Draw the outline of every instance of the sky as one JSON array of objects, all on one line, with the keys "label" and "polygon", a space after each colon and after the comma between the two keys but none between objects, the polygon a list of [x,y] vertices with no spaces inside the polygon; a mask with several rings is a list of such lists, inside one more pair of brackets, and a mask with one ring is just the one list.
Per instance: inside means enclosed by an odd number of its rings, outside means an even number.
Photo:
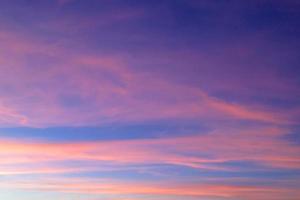
[{"label": "sky", "polygon": [[300,195],[300,29],[300,2],[295,0],[0,0],[0,199],[7,200],[215,200],[300,200]]}]

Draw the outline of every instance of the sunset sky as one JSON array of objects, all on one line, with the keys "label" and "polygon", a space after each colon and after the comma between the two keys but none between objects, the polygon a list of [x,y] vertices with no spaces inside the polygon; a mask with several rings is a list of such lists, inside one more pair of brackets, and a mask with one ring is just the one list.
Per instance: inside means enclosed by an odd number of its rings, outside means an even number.
[{"label": "sunset sky", "polygon": [[300,200],[300,1],[296,0],[0,0],[0,200]]}]

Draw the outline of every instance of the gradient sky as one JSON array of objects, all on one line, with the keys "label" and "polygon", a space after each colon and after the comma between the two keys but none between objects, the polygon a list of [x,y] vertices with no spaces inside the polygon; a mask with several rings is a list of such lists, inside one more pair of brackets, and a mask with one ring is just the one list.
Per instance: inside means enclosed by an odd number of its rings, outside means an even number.
[{"label": "gradient sky", "polygon": [[211,200],[300,200],[300,195],[300,32],[300,4],[298,0],[0,0],[0,200]]}]

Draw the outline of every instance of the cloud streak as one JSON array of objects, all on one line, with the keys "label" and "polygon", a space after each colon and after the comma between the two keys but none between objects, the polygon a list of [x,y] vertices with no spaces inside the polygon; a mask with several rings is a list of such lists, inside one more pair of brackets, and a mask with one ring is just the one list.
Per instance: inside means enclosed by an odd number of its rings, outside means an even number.
[{"label": "cloud streak", "polygon": [[[2,91],[2,106],[7,110],[13,110],[14,114],[1,111],[2,126],[8,124],[33,126],[74,125],[97,125],[114,122],[147,121],[152,120],[181,118],[186,119],[225,119],[259,121],[264,123],[283,124],[296,124],[295,116],[289,116],[293,111],[283,115],[280,110],[265,108],[260,105],[252,106],[228,102],[210,95],[205,91],[197,88],[167,80],[162,77],[152,77],[152,73],[136,72],[130,67],[127,60],[119,56],[86,55],[71,51],[59,46],[52,45],[36,40],[23,38],[14,33],[2,33],[4,44],[1,48],[7,55],[1,58],[1,74],[5,74],[1,81],[3,87],[10,85],[11,91]],[[29,57],[42,53],[41,60],[36,63],[24,61]],[[50,62],[40,70],[35,70],[40,68],[39,62]],[[17,62],[12,59],[14,57],[18,58]],[[13,78],[16,74],[18,79]],[[53,62],[54,57],[57,61]],[[45,88],[48,92],[44,93]]]},{"label": "cloud streak", "polygon": [[[252,130],[235,132],[235,131],[225,133],[222,131],[201,135],[173,138],[147,139],[141,139],[118,141],[80,142],[68,143],[60,143],[1,140],[1,164],[11,166],[21,166],[25,164],[31,164],[43,162],[74,161],[95,161],[95,166],[97,166],[97,162],[112,163],[115,165],[120,165],[121,168],[127,165],[167,164],[183,166],[199,169],[218,170],[234,170],[222,165],[231,162],[237,161],[252,162],[257,164],[274,168],[299,169],[300,166],[299,147],[281,139],[281,136],[286,133],[279,129],[268,129]],[[8,167],[8,174],[11,173]]]},{"label": "cloud streak", "polygon": [[96,194],[121,195],[141,195],[162,196],[169,197],[167,196],[196,197],[217,197],[222,199],[243,197],[243,199],[263,199],[266,197],[269,199],[278,199],[288,197],[291,199],[296,199],[297,191],[293,189],[271,187],[253,186],[216,185],[208,184],[193,184],[171,183],[158,184],[156,183],[143,183],[121,182],[113,180],[77,179],[46,179],[29,182],[27,181],[20,181],[17,183],[1,183],[1,187],[11,188],[9,187],[31,190],[35,190],[50,191],[68,193]]}]

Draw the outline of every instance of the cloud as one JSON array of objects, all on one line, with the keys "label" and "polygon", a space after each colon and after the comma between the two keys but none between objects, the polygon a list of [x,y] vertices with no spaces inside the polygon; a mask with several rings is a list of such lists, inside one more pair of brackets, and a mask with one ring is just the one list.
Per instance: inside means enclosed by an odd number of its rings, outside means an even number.
[{"label": "cloud", "polygon": [[[48,126],[98,125],[116,122],[121,123],[167,119],[196,119],[209,120],[218,119],[247,120],[278,124],[291,124],[296,123],[293,117],[275,110],[266,109],[261,106],[250,106],[227,102],[219,98],[211,96],[205,91],[199,88],[179,83],[159,77],[153,77],[153,74],[133,70],[126,59],[121,56],[111,55],[85,54],[70,50],[58,45],[49,44],[33,38],[27,39],[15,33],[1,32],[0,40],[4,42],[0,50],[6,56],[0,56],[1,74],[5,74],[1,80],[2,89],[1,105],[7,110],[12,110],[17,117],[11,117],[3,112],[1,114],[2,126],[8,125],[6,121],[11,125],[22,125],[43,127]],[[33,60],[27,58],[34,56]]]},{"label": "cloud", "polygon": [[289,197],[289,199],[296,199],[297,193],[299,192],[293,189],[272,187],[264,186],[251,186],[243,185],[239,186],[233,185],[211,184],[191,184],[175,182],[171,183],[165,182],[156,183],[150,182],[132,182],[118,181],[111,179],[87,179],[69,178],[51,179],[40,179],[32,181],[21,180],[13,183],[9,181],[0,184],[4,188],[15,188],[31,190],[36,190],[70,193],[108,195],[146,195],[168,197],[168,196],[189,197],[218,197],[222,199],[243,197],[243,199],[263,199],[267,197],[268,200],[279,199],[285,197]]},{"label": "cloud", "polygon": [[[13,140],[1,139],[0,144],[1,170],[3,174],[11,174],[13,170],[17,173],[27,172],[22,166],[28,165],[29,170],[39,172],[43,172],[44,168],[50,168],[55,162],[70,161],[93,161],[96,167],[98,162],[111,164],[121,169],[125,166],[160,164],[183,166],[190,168],[211,170],[218,171],[234,171],[243,170],[243,168],[236,168],[225,166],[229,162],[251,162],[261,166],[257,169],[264,167],[278,169],[299,169],[300,166],[299,147],[281,138],[287,133],[284,130],[271,128],[264,128],[262,129],[246,130],[216,131],[208,134],[170,138],[146,139],[138,139],[114,141],[80,142],[68,143],[34,142],[18,140]],[[36,163],[46,163],[39,169],[32,169],[32,165]],[[93,171],[93,166],[86,167],[82,163],[83,171],[89,170]],[[65,170],[76,171],[72,166],[64,168]],[[54,172],[58,166],[54,165]],[[80,171],[82,169],[76,168]]]}]

